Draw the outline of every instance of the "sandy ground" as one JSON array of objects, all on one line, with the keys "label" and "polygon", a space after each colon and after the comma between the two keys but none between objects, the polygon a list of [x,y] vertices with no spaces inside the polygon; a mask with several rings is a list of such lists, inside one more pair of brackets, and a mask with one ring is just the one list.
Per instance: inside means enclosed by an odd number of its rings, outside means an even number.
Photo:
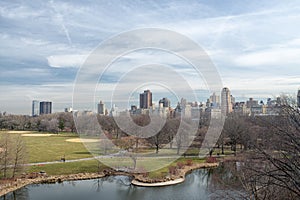
[{"label": "sandy ground", "polygon": [[30,131],[9,131],[6,133],[20,134],[24,133],[22,134],[24,134],[32,132]]},{"label": "sandy ground", "polygon": [[22,134],[22,136],[29,137],[47,137],[55,134]]},{"label": "sandy ground", "polygon": [[87,143],[100,142],[100,139],[90,139],[76,138],[71,138],[73,139],[69,139],[65,140],[68,142],[83,143]]}]

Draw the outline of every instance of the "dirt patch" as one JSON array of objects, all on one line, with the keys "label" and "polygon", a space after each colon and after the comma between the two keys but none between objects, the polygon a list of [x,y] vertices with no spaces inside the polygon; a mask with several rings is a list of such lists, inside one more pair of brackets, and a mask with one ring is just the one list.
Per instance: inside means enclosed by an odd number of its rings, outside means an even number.
[{"label": "dirt patch", "polygon": [[19,134],[31,133],[31,131],[9,131],[6,133]]},{"label": "dirt patch", "polygon": [[81,143],[91,143],[100,142],[100,139],[90,139],[76,138],[71,138],[73,139],[69,139],[65,140],[68,142]]},{"label": "dirt patch", "polygon": [[55,134],[22,134],[22,136],[29,137],[46,137],[54,135]]}]

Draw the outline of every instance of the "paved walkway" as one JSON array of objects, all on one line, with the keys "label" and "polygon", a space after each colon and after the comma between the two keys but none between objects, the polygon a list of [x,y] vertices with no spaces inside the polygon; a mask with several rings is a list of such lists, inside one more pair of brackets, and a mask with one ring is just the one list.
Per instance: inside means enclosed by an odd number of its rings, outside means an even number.
[{"label": "paved walkway", "polygon": [[[65,160],[65,163],[70,163],[74,162],[87,161],[97,159],[106,158],[110,158],[117,157],[119,156],[112,154],[114,155],[99,156],[95,157],[85,158],[69,160]],[[51,164],[64,163],[63,161],[51,161],[47,162],[42,162],[32,163],[24,164],[24,166],[28,166],[43,165]],[[156,158],[163,159],[178,158],[178,156],[144,156],[139,158]],[[185,156],[185,158],[197,158],[200,156]],[[128,156],[120,156],[120,157],[132,159]]]}]

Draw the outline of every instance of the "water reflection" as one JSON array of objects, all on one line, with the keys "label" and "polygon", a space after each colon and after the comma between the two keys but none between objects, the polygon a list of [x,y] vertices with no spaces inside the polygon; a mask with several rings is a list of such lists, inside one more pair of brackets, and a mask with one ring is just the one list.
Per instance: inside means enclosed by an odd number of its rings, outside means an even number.
[{"label": "water reflection", "polygon": [[111,200],[118,199],[128,199],[132,200],[143,199],[147,200],[158,199],[164,200],[189,199],[210,199],[215,192],[215,191],[221,189],[213,185],[219,183],[213,179],[215,179],[214,175],[223,172],[224,168],[222,168],[218,171],[211,169],[203,169],[194,171],[186,177],[186,181],[180,184],[166,187],[138,187],[131,185],[131,178],[126,176],[113,176],[92,180],[78,181],[74,181],[52,184],[44,184],[30,185],[0,198],[0,200],[46,200],[79,200],[86,199],[90,200],[97,199],[107,199]]}]

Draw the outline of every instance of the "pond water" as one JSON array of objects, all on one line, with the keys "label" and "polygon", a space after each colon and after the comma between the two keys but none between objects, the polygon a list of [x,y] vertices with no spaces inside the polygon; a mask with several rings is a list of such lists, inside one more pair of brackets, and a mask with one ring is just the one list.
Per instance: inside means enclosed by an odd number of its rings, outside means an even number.
[{"label": "pond water", "polygon": [[[140,200],[151,200],[155,199],[160,200],[205,199],[210,199],[216,195],[216,189],[214,188],[211,174],[211,170],[201,169],[194,171],[190,174],[186,176],[186,180],[183,183],[176,185],[160,187],[139,187],[131,185],[131,178],[124,176],[111,176],[93,180],[73,181],[69,181],[61,183],[49,184],[33,184],[20,189],[1,197],[0,200],[76,200],[117,200],[121,199]],[[238,191],[222,191],[224,194],[229,192],[232,193],[238,193]]]}]

